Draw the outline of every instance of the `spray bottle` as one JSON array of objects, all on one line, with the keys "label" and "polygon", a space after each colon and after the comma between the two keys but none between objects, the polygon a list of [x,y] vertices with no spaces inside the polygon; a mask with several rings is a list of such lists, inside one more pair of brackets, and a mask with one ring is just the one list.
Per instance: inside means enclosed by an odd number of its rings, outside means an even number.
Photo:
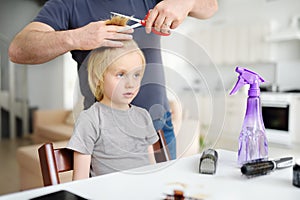
[{"label": "spray bottle", "polygon": [[268,158],[268,144],[267,139],[265,133],[265,129],[263,121],[262,114],[260,95],[260,90],[259,85],[264,82],[265,82],[263,78],[254,72],[240,67],[237,67],[235,72],[239,73],[238,81],[230,93],[230,95],[235,94],[243,85],[249,84],[250,86],[248,92],[247,107],[245,116],[241,132],[239,138],[238,160],[238,164],[241,165],[249,161],[259,159],[264,160]]}]

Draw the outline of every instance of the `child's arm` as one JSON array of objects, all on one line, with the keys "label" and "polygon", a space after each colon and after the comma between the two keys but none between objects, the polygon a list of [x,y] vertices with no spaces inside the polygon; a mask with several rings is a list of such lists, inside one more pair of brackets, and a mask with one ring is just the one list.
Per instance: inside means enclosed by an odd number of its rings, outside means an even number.
[{"label": "child's arm", "polygon": [[88,155],[82,154],[78,152],[74,151],[74,165],[73,176],[73,180],[76,180],[89,178],[90,168],[91,159],[91,155]]},{"label": "child's arm", "polygon": [[155,164],[156,162],[155,158],[154,153],[153,145],[150,145],[148,148],[148,152],[150,164]]}]

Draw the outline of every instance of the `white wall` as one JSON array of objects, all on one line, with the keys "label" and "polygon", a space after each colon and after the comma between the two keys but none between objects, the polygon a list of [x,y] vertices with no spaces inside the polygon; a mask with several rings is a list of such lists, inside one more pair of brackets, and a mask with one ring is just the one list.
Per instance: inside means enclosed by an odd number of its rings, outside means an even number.
[{"label": "white wall", "polygon": [[[73,94],[75,87],[76,74],[77,68],[75,62],[71,60],[70,56],[69,54],[61,56],[47,63],[39,65],[27,65],[28,83],[28,99],[30,107],[37,107],[40,109],[57,109],[64,108],[69,109],[73,108]],[[17,32],[18,32],[36,16],[40,9],[40,7],[36,1],[30,0],[25,1],[23,0],[13,0],[9,1],[1,1],[0,12],[0,32],[1,38],[5,38],[8,45]],[[16,77],[22,77],[22,75],[17,73],[24,73],[24,70],[16,69]],[[16,94],[16,96],[20,96],[23,94]],[[21,68],[23,66],[17,66]]]},{"label": "white wall", "polygon": [[29,100],[32,107],[36,106],[41,109],[59,109],[63,108],[68,109],[73,109],[73,102],[76,77],[77,77],[77,70],[75,61],[72,61],[69,53],[59,57],[47,63],[39,65],[32,65],[28,66],[28,80]]},{"label": "white wall", "polygon": [[[290,76],[293,80],[286,78],[291,70],[295,74],[300,74],[300,40],[293,40],[277,42],[267,42],[266,37],[270,35],[290,28],[290,24],[293,17],[300,15],[300,0],[219,0],[219,10],[214,17],[207,20],[200,20],[192,18],[188,18],[177,30],[173,31],[177,34],[183,35],[194,43],[198,44],[199,48],[197,49],[190,48],[190,45],[181,46],[186,50],[183,56],[188,55],[199,60],[198,69],[209,76],[207,80],[213,79],[215,75],[220,76],[215,82],[217,89],[218,80],[224,84],[225,89],[231,89],[232,85],[236,80],[236,74],[234,70],[236,66],[240,66],[255,70],[267,79],[270,83],[279,81],[285,88],[297,85],[300,89],[300,79]],[[190,67],[165,56],[164,63],[180,73],[189,73],[180,71],[181,69]],[[204,57],[203,52],[202,47],[214,65],[202,62]],[[289,62],[292,62],[288,70],[283,66]],[[212,69],[220,73],[207,73],[206,71]],[[163,39],[163,46],[165,46],[168,39]],[[173,42],[175,47],[178,42],[174,38]],[[276,70],[279,72],[286,72],[280,74],[276,74]],[[197,77],[203,81],[203,77]],[[172,77],[167,78],[169,81]]]},{"label": "white wall", "polygon": [[[0,36],[2,43],[0,44],[2,50],[6,52],[1,55],[7,57],[7,50],[3,50],[8,48],[10,42],[16,33],[20,30],[35,16],[39,9],[38,5],[32,1],[14,0],[9,1],[5,0],[1,0],[0,13]],[[4,66],[1,70],[2,75],[1,79],[2,83],[2,89],[8,90],[8,81],[9,83],[8,68]],[[22,74],[25,71],[21,67],[17,66],[15,76],[17,77],[17,81],[23,77]],[[19,99],[22,95],[18,93],[16,95]]]},{"label": "white wall", "polygon": [[15,34],[23,28],[27,23],[31,21],[33,17],[37,14],[40,9],[40,8],[36,2],[32,0],[25,0],[27,1],[21,0],[1,0],[0,13],[0,34],[5,37],[9,41],[13,38]]}]

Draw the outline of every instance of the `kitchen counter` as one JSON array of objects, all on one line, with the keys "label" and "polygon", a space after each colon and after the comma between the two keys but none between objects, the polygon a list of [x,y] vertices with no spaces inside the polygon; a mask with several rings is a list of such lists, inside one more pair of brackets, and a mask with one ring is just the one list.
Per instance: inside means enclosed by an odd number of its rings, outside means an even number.
[{"label": "kitchen counter", "polygon": [[[269,157],[272,158],[276,158],[290,156],[294,157],[294,159],[300,159],[300,145],[295,144],[290,146],[282,145],[274,143],[269,143]],[[238,138],[235,139],[231,138],[226,138],[225,135],[222,135],[219,139],[217,143],[215,144],[215,148],[220,148],[232,151],[237,152],[238,148]]]}]

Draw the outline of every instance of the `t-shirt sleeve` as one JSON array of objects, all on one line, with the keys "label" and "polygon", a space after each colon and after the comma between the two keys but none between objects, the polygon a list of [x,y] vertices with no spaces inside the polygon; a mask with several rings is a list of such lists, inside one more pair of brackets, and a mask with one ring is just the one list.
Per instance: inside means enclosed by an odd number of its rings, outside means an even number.
[{"label": "t-shirt sleeve", "polygon": [[67,5],[68,1],[58,0],[50,0],[52,1],[47,1],[47,2],[42,8],[38,14],[34,19],[33,21],[36,22],[41,22],[46,24],[50,26],[57,31],[60,30],[67,30],[69,25],[70,13],[70,5]]},{"label": "t-shirt sleeve", "polygon": [[83,154],[91,155],[93,151],[94,145],[99,137],[100,136],[100,132],[99,125],[96,124],[93,118],[89,116],[86,112],[87,111],[83,111],[79,116],[75,124],[74,130],[72,135],[67,146],[67,148],[74,150]]},{"label": "t-shirt sleeve", "polygon": [[148,141],[150,145],[151,143],[151,145],[155,143],[159,140],[159,138],[156,132],[154,133],[156,134],[149,137],[147,137],[147,141]]},{"label": "t-shirt sleeve", "polygon": [[147,121],[148,125],[148,133],[150,134],[147,134],[146,139],[148,142],[148,144],[152,144],[151,145],[158,141],[159,138],[153,124],[152,119],[149,113],[147,112],[149,111],[143,110],[145,111],[145,115],[147,119],[148,123]]}]

